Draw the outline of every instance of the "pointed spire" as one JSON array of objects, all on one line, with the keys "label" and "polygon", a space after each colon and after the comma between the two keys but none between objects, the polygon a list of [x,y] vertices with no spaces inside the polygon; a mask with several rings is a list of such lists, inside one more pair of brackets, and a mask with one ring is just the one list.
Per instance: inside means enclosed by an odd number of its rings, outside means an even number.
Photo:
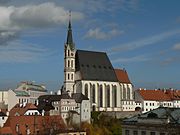
[{"label": "pointed spire", "polygon": [[74,49],[73,37],[72,34],[71,21],[71,10],[69,13],[69,22],[68,29],[67,40],[66,44],[70,46],[71,49]]}]

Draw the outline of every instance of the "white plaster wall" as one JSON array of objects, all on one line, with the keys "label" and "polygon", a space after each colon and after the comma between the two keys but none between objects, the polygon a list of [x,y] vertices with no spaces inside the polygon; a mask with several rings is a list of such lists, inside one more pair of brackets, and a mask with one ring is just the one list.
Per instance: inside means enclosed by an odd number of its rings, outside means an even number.
[{"label": "white plaster wall", "polygon": [[8,91],[0,91],[0,102],[4,102],[5,105],[9,104],[8,103]]},{"label": "white plaster wall", "polygon": [[0,119],[0,127],[3,127],[4,125],[4,124],[8,118],[8,116],[1,116]]}]

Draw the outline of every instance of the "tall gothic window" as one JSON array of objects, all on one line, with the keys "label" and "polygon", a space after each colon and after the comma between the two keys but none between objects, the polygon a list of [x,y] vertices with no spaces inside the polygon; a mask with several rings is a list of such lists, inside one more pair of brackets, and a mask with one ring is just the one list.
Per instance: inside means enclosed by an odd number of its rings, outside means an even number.
[{"label": "tall gothic window", "polygon": [[114,86],[113,89],[113,93],[114,103],[114,107],[117,107],[117,86]]},{"label": "tall gothic window", "polygon": [[70,61],[68,59],[68,67],[70,67]]},{"label": "tall gothic window", "polygon": [[85,84],[85,96],[88,97],[88,84]]},{"label": "tall gothic window", "polygon": [[107,91],[107,107],[110,107],[110,86],[108,84],[106,91],[107,89],[106,93]]},{"label": "tall gothic window", "polygon": [[123,86],[123,99],[126,99],[126,89],[124,85]]},{"label": "tall gothic window", "polygon": [[68,56],[70,56],[70,50],[68,50]]},{"label": "tall gothic window", "polygon": [[71,60],[71,66],[73,69],[73,60]]},{"label": "tall gothic window", "polygon": [[130,99],[130,89],[128,85],[127,87],[127,99],[131,100]]},{"label": "tall gothic window", "polygon": [[100,107],[103,107],[103,89],[102,85],[100,85],[99,92],[100,97],[99,95],[100,101]]},{"label": "tall gothic window", "polygon": [[95,97],[96,99],[95,94],[95,83],[92,87],[92,100],[94,104],[95,102]]},{"label": "tall gothic window", "polygon": [[73,74],[71,74],[71,80],[73,80]]}]

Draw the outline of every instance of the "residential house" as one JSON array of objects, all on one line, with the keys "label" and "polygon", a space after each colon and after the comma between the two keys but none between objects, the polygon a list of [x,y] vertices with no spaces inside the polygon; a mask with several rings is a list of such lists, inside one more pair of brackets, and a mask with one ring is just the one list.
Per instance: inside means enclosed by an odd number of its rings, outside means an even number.
[{"label": "residential house", "polygon": [[180,108],[172,108],[164,107],[160,107],[158,108],[145,113],[135,116],[132,117],[124,120],[122,124],[122,135],[179,135],[180,133]]}]

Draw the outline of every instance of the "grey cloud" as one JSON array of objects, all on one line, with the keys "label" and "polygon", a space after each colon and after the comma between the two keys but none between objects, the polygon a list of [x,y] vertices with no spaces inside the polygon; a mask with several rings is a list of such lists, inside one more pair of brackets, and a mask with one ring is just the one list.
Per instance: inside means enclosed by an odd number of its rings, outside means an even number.
[{"label": "grey cloud", "polygon": [[0,31],[0,46],[5,45],[7,45],[7,43],[15,39],[19,36],[19,33],[14,31]]},{"label": "grey cloud", "polygon": [[178,43],[173,46],[173,50],[175,50],[180,51],[180,43]]}]

